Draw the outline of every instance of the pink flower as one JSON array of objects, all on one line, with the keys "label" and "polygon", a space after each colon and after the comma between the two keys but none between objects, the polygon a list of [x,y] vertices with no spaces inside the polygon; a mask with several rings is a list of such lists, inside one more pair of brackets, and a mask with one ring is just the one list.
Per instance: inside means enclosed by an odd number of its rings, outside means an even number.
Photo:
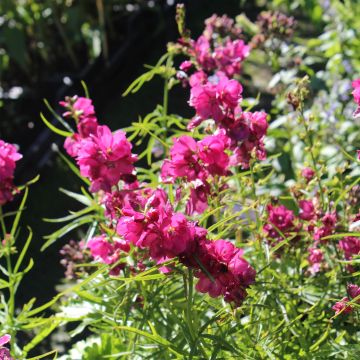
[{"label": "pink flower", "polygon": [[314,206],[312,202],[313,201],[304,200],[300,200],[299,203],[300,213],[299,211],[299,216],[302,220],[306,220],[307,221],[315,219],[316,216]]},{"label": "pink flower", "polygon": [[288,237],[292,235],[291,232],[298,232],[300,226],[295,226],[294,222],[295,218],[293,211],[288,209],[283,205],[274,206],[270,204],[267,207],[267,211],[268,215],[267,219],[268,223],[263,226],[264,230],[268,239],[271,240],[271,245],[276,245],[279,241],[285,240],[284,236]]},{"label": "pink flower", "polygon": [[190,192],[190,196],[188,201],[186,205],[186,214],[191,215],[195,213],[202,214],[208,207],[208,197],[210,194],[210,186],[207,182],[197,179],[191,183]]},{"label": "pink flower", "polygon": [[309,254],[308,259],[310,266],[309,270],[311,274],[314,274],[320,271],[321,266],[324,259],[323,253],[321,249],[315,248],[309,248]]},{"label": "pink flower", "polygon": [[13,193],[16,189],[16,187],[13,183],[14,173],[16,165],[16,162],[22,158],[22,154],[18,153],[16,147],[13,145],[0,140],[0,205],[3,205],[9,201],[13,200]]},{"label": "pink flower", "polygon": [[3,360],[15,360],[11,357],[10,352],[6,347],[4,347],[2,346],[6,344],[11,340],[11,336],[6,334],[0,337],[0,359]]},{"label": "pink flower", "polygon": [[190,106],[194,107],[197,115],[201,117],[204,120],[209,119],[213,119],[218,122],[222,121],[229,113],[234,112],[235,108],[237,108],[242,98],[241,94],[242,92],[242,85],[235,80],[229,80],[223,73],[217,73],[216,77],[217,83],[214,83],[209,81],[203,84],[197,82],[191,89],[191,93],[189,102]]},{"label": "pink flower", "polygon": [[353,309],[352,306],[346,304],[350,301],[349,300],[347,297],[345,297],[341,299],[341,301],[335,303],[335,304],[332,308],[335,312],[336,315],[340,313],[340,312],[345,314],[350,313],[351,313]]},{"label": "pink flower", "polygon": [[[127,244],[125,240],[115,238],[113,242],[109,242],[105,235],[101,235],[88,240],[87,247],[89,248],[94,259],[102,262],[109,265],[116,263],[119,260],[121,252],[129,252],[130,250],[129,244]],[[112,269],[110,273],[112,275],[118,275],[120,270],[124,267],[124,264],[119,264]]]},{"label": "pink flower", "polygon": [[353,92],[352,92],[354,99],[358,106],[356,110],[353,115],[356,118],[360,116],[360,79],[357,79],[352,82]]},{"label": "pink flower", "polygon": [[113,134],[107,126],[99,126],[97,129],[97,134],[81,141],[81,145],[78,152],[77,161],[80,168],[81,175],[90,179],[92,183],[90,189],[94,192],[101,190],[110,191],[112,186],[117,185],[120,180],[125,178],[124,176],[132,174],[134,170],[133,163],[137,160],[136,156],[131,153],[132,146],[126,138],[124,131],[118,131]]},{"label": "pink flower", "polygon": [[184,61],[180,64],[179,69],[180,67],[180,70],[187,72],[193,65],[191,61],[187,60],[185,61]]},{"label": "pink flower", "polygon": [[306,180],[308,183],[315,175],[315,171],[312,169],[308,167],[306,167],[302,169],[301,174]]},{"label": "pink flower", "polygon": [[242,256],[242,251],[229,242],[224,240],[211,241],[207,240],[203,240],[198,243],[198,247],[195,250],[194,255],[198,261],[192,265],[199,269],[195,274],[199,279],[196,288],[199,292],[208,293],[212,297],[224,296],[225,301],[231,302],[238,306],[246,296],[246,287],[253,283],[255,278],[256,272]]},{"label": "pink flower", "polygon": [[203,173],[199,163],[199,159],[197,153],[197,143],[192,137],[184,135],[178,138],[174,139],[174,144],[170,150],[170,154],[171,160],[165,160],[162,166],[161,172],[161,176],[164,181],[173,181],[177,178],[186,178],[188,182],[194,180],[201,176],[202,177]]},{"label": "pink flower", "polygon": [[105,235],[101,235],[93,238],[87,243],[87,247],[90,249],[92,256],[96,259],[100,259],[104,262],[108,264],[112,263],[109,256],[112,252],[113,249],[111,244],[107,241],[107,239]]},{"label": "pink flower", "polygon": [[0,346],[2,346],[10,342],[11,338],[11,336],[7,334],[6,334],[0,337]]},{"label": "pink flower", "polygon": [[271,224],[276,226],[279,230],[288,230],[293,228],[294,214],[292,210],[287,209],[284,205],[274,206],[270,204],[270,205],[267,206],[267,210],[269,214],[269,215],[268,219]]},{"label": "pink flower", "polygon": [[356,285],[352,284],[348,284],[347,287],[347,291],[350,297],[353,299],[357,298],[357,303],[360,303],[360,287]]},{"label": "pink flower", "polygon": [[206,73],[200,70],[191,75],[189,79],[189,83],[191,87],[194,87],[198,85],[202,85],[206,83],[208,79]]},{"label": "pink flower", "polygon": [[213,118],[216,121],[221,121],[225,116],[216,92],[216,85],[209,83],[202,85],[197,85],[191,88],[191,94],[189,102],[189,105],[195,108],[197,114],[204,120]]},{"label": "pink flower", "polygon": [[210,71],[214,69],[216,65],[215,66],[215,61],[213,58],[212,54],[209,40],[204,36],[200,36],[193,45],[194,45],[193,48],[195,56],[197,61],[205,71]]},{"label": "pink flower", "polygon": [[246,45],[243,40],[238,40],[232,41],[228,39],[224,46],[218,46],[215,50],[215,56],[216,62],[218,69],[225,72],[227,76],[232,77],[236,74],[239,74],[241,69],[241,65],[244,59],[248,56],[250,51],[250,47]]},{"label": "pink flower", "polygon": [[345,255],[346,260],[351,260],[352,256],[360,254],[360,239],[356,237],[352,237],[348,236],[350,237],[344,237],[339,243],[339,248],[344,251]]},{"label": "pink flower", "polygon": [[198,142],[198,154],[200,159],[206,164],[206,168],[210,174],[215,175],[226,175],[228,171],[229,161],[230,160],[228,154],[224,151],[229,148],[229,139],[223,132],[219,132],[218,134],[206,136],[205,138]]},{"label": "pink flower", "polygon": [[2,140],[0,140],[0,181],[2,181],[13,177],[16,165],[16,161],[20,160],[23,156],[19,153],[18,153],[16,148],[14,145],[7,143]]},{"label": "pink flower", "polygon": [[242,252],[237,252],[230,261],[228,265],[228,269],[235,275],[239,276],[241,280],[241,283],[247,286],[253,283],[255,279],[256,273],[255,269],[251,267],[251,266],[242,256]]}]

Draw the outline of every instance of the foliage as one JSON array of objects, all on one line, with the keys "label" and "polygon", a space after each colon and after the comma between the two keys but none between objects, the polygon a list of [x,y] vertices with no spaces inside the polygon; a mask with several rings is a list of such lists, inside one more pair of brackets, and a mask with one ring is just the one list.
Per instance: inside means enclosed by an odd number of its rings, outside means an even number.
[{"label": "foliage", "polygon": [[[67,324],[70,337],[83,336],[60,360],[79,358],[93,360],[101,358],[132,359],[327,359],[356,359],[358,353],[360,228],[359,165],[360,131],[357,105],[360,105],[359,83],[355,81],[352,99],[351,81],[359,71],[357,24],[360,4],[333,0],[329,5],[318,1],[274,1],[268,5],[271,10],[308,8],[307,16],[323,33],[305,37],[302,22],[276,11],[264,12],[253,24],[243,13],[234,20],[214,16],[206,21],[204,33],[195,41],[186,27],[185,7],[179,5],[176,19],[181,39],[168,45],[166,54],[130,85],[123,96],[131,96],[156,77],[163,80],[163,100],[150,114],[142,115],[127,128],[113,133],[98,120],[86,88],[86,97],[67,98],[61,104],[66,111],[55,126],[41,113],[42,122],[65,139],[66,156],[59,151],[59,156],[84,183],[78,194],[61,188],[64,194],[78,201],[81,208],[58,219],[44,219],[62,225],[46,237],[42,250],[69,233],[79,234],[81,242],[69,244],[62,252],[66,259],[67,277],[65,289],[45,305],[32,309],[34,300],[15,313],[15,292],[22,277],[33,265],[18,273],[28,245],[23,246],[13,272],[11,262],[15,255],[14,244],[27,193],[26,185],[23,200],[14,220],[7,251],[2,254],[9,263],[1,269],[8,281],[3,281],[4,288],[9,288],[9,296],[2,301],[4,331],[13,336],[12,353],[20,359],[59,326]],[[195,115],[192,120],[171,112],[171,98],[180,85],[184,88]],[[16,332],[35,329],[37,334],[22,350],[14,345]],[[52,307],[55,314],[48,317],[41,315]],[[8,233],[3,223],[3,238]]]}]

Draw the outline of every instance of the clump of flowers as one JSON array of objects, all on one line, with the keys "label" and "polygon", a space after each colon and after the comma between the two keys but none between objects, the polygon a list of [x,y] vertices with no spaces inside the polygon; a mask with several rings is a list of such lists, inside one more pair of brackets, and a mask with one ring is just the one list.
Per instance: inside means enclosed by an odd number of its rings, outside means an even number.
[{"label": "clump of flowers", "polygon": [[267,238],[272,243],[270,244],[275,245],[281,241],[285,240],[290,237],[290,238],[294,238],[294,234],[298,232],[299,226],[295,225],[295,216],[293,211],[288,209],[283,205],[279,205],[275,206],[270,203],[267,207],[267,222],[264,226],[264,230]]},{"label": "clump of flowers", "polygon": [[242,30],[234,21],[225,15],[221,17],[214,15],[205,21],[205,28],[203,34],[196,40],[190,39],[190,32],[184,29],[184,20],[181,15],[181,8],[178,8],[178,17],[177,19],[181,36],[177,44],[169,46],[175,48],[177,52],[181,53],[190,58],[181,64],[178,76],[185,84],[188,78],[188,71],[191,69],[204,71],[208,76],[220,71],[230,77],[240,74],[243,60],[249,55],[250,48],[241,37]]},{"label": "clump of flowers", "polygon": [[243,168],[248,168],[250,160],[253,157],[263,161],[266,157],[266,153],[264,145],[264,137],[268,129],[267,116],[266,112],[243,112],[240,106],[242,98],[242,86],[235,79],[230,80],[222,73],[217,73],[214,77],[199,81],[192,82],[191,93],[189,104],[196,109],[196,114],[193,120],[189,123],[188,128],[192,129],[196,127],[204,120],[211,119],[215,120],[215,126],[224,131],[230,140],[230,144],[229,148],[234,152],[232,159],[232,165],[237,165],[241,164]]},{"label": "clump of flowers", "polygon": [[254,36],[252,43],[257,46],[261,45],[267,41],[271,42],[271,45],[274,46],[275,39],[278,46],[282,41],[290,39],[293,35],[296,24],[294,17],[290,17],[278,11],[263,11],[258,15],[256,23],[259,29],[259,33]]},{"label": "clump of flowers", "polygon": [[0,205],[3,205],[13,199],[13,195],[16,190],[16,187],[13,182],[14,178],[14,174],[16,166],[16,162],[22,158],[21,154],[17,152],[17,148],[13,145],[0,140]]},{"label": "clump of flowers", "polygon": [[71,117],[75,120],[78,132],[66,139],[64,146],[69,155],[75,158],[79,166],[81,175],[87,178],[91,181],[90,191],[94,192],[98,192],[99,190],[110,191],[112,186],[117,186],[120,180],[127,182],[132,182],[134,169],[133,163],[137,160],[137,157],[131,153],[132,145],[126,138],[125,132],[118,130],[113,134],[107,126],[98,124],[94,108],[90,99],[75,96],[72,98],[68,98],[60,104],[69,110],[62,115],[66,117]]},{"label": "clump of flowers", "polygon": [[75,96],[71,98],[69,97],[65,98],[65,101],[61,101],[60,105],[66,108],[67,110],[63,115],[65,118],[74,118],[77,128],[77,133],[75,133],[70,137],[65,140],[64,146],[68,154],[73,157],[76,157],[79,149],[81,140],[88,138],[91,134],[95,135],[97,131],[98,123],[96,116],[94,107],[91,99],[86,98],[82,97]]},{"label": "clump of flowers", "polygon": [[85,249],[85,245],[83,241],[78,242],[74,240],[70,240],[68,244],[64,245],[60,251],[62,258],[60,262],[66,269],[65,274],[66,279],[75,279],[79,277],[78,274],[87,273],[90,269],[80,265],[86,263],[90,260],[90,256],[86,254]]}]

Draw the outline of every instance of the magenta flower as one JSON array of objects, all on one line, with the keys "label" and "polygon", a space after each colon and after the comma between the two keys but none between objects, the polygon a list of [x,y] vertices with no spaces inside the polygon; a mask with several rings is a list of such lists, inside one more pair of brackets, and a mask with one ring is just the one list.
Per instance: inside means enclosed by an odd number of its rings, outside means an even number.
[{"label": "magenta flower", "polygon": [[347,287],[347,291],[350,297],[350,298],[354,299],[357,298],[356,302],[359,303],[360,303],[360,287],[354,284],[348,284]]},{"label": "magenta flower", "polygon": [[353,115],[356,118],[360,116],[360,79],[357,79],[352,82],[353,92],[352,92],[354,99],[358,106]]},{"label": "magenta flower", "polygon": [[4,345],[10,342],[11,338],[11,336],[7,334],[6,334],[0,337],[0,359],[3,360],[15,360],[11,357],[10,353],[9,349],[8,349],[2,345]]},{"label": "magenta flower", "polygon": [[90,179],[92,183],[90,189],[93,193],[100,190],[110,191],[112,186],[117,185],[121,179],[126,179],[125,175],[131,175],[134,170],[133,164],[138,158],[131,153],[131,145],[123,131],[118,131],[113,134],[107,126],[99,126],[97,129],[97,134],[83,140],[81,142],[80,148],[78,152],[77,161],[80,168],[81,175]]},{"label": "magenta flower", "polygon": [[230,159],[227,153],[225,152],[229,147],[230,140],[225,134],[224,132],[219,132],[218,134],[206,136],[205,138],[198,142],[198,155],[205,165],[208,172],[212,175],[226,175],[228,172],[228,168]]},{"label": "magenta flower", "polygon": [[16,187],[13,182],[14,175],[16,164],[16,162],[22,158],[22,154],[18,153],[16,147],[13,145],[0,140],[0,205],[3,205],[13,199],[13,194],[16,189]]},{"label": "magenta flower", "polygon": [[186,214],[191,215],[195,213],[202,214],[208,207],[208,197],[210,194],[210,187],[209,183],[198,179],[191,183],[189,200],[186,204]]},{"label": "magenta flower", "polygon": [[356,237],[347,236],[349,237],[344,237],[339,243],[339,248],[344,251],[345,257],[347,260],[351,260],[352,256],[360,254],[360,239]]},{"label": "magenta flower", "polygon": [[201,266],[195,265],[198,269],[196,275],[199,279],[196,288],[199,292],[207,293],[212,297],[224,296],[225,301],[231,302],[238,306],[241,304],[246,295],[246,287],[253,283],[255,279],[256,272],[242,256],[242,251],[229,242],[224,240],[211,241],[207,240],[201,240],[194,253]]},{"label": "magenta flower", "polygon": [[306,200],[300,200],[299,203],[299,210],[300,208],[299,216],[302,220],[306,220],[307,221],[312,220],[316,218],[315,209],[313,204],[312,201]]},{"label": "magenta flower", "polygon": [[335,312],[336,315],[340,313],[346,314],[351,313],[353,309],[351,305],[347,305],[347,304],[350,300],[346,297],[345,297],[341,299],[341,301],[335,303],[335,304],[332,308]]},{"label": "magenta flower", "polygon": [[312,169],[308,167],[306,167],[302,169],[301,174],[306,180],[308,182],[313,179],[313,178],[315,175],[315,171]]},{"label": "magenta flower", "polygon": [[286,208],[284,205],[274,206],[270,204],[269,206],[268,204],[267,210],[269,214],[268,219],[270,223],[280,230],[288,230],[293,228],[294,226],[293,222],[295,217],[293,211]]},{"label": "magenta flower", "polygon": [[196,179],[202,175],[200,166],[198,162],[197,147],[197,143],[192,137],[188,136],[181,136],[178,138],[174,139],[174,144],[170,151],[171,160],[165,160],[162,167],[161,172],[162,179],[165,181],[173,181],[177,178],[185,178],[189,181]]},{"label": "magenta flower", "polygon": [[218,46],[215,50],[215,57],[217,68],[225,73],[228,77],[232,77],[236,74],[239,74],[241,70],[241,65],[244,59],[248,56],[250,51],[250,47],[245,44],[243,40],[239,40],[231,41],[229,38],[226,43],[222,46]]},{"label": "magenta flower", "polygon": [[2,140],[0,140],[0,181],[3,181],[13,177],[16,165],[16,161],[20,160],[23,156],[19,153],[18,153],[16,148],[14,145],[7,143]]},{"label": "magenta flower", "polygon": [[308,261],[310,265],[310,266],[309,270],[311,274],[314,274],[320,271],[324,258],[322,250],[317,248],[310,248],[308,249],[309,251]]}]

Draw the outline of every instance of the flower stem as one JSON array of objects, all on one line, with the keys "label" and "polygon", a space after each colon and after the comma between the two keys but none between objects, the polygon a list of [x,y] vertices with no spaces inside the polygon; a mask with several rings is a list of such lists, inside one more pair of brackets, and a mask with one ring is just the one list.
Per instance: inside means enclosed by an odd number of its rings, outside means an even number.
[{"label": "flower stem", "polygon": [[300,118],[304,126],[305,130],[306,138],[308,142],[308,146],[311,148],[309,150],[312,161],[313,166],[316,176],[318,182],[320,195],[322,204],[322,209],[325,211],[326,207],[321,180],[317,166],[317,164],[313,151],[313,146],[314,146],[312,138],[304,115],[302,109],[300,112]]}]

